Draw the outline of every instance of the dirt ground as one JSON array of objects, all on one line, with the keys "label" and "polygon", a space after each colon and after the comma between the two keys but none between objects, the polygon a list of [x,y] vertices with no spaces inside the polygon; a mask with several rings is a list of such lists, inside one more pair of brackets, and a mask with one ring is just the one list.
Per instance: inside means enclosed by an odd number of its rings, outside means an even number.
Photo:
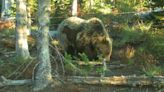
[{"label": "dirt ground", "polygon": [[[120,86],[104,85],[90,85],[74,84],[65,84],[57,85],[53,84],[49,86],[47,86],[49,87],[39,92],[164,92],[159,90],[162,90],[157,88],[147,86],[137,87]],[[106,72],[106,76],[113,76],[130,75],[140,75],[142,74],[140,70],[139,70],[137,65],[125,65],[125,66],[114,68],[108,68],[111,70]],[[0,88],[0,92],[32,92],[32,86],[27,86],[23,85],[25,86],[9,86]],[[22,79],[28,78],[32,75],[28,72],[32,71],[30,69],[26,69],[28,70],[19,77]],[[118,61],[116,62],[111,62],[108,66],[120,64],[120,62]],[[18,66],[16,65],[10,65],[14,68],[15,68]],[[3,75],[4,71],[3,73],[1,71],[0,75]],[[93,75],[96,76],[101,76],[99,75]],[[1,70],[3,68],[1,67],[0,67]],[[3,70],[5,71],[7,70]],[[11,78],[13,78],[12,76]],[[70,74],[71,76],[71,73]]]},{"label": "dirt ground", "polygon": [[[63,84],[65,85],[57,86],[52,86],[43,90],[44,91],[39,91],[42,92],[164,92],[159,90],[161,89],[156,89],[152,87],[130,87],[114,86],[107,86],[103,85],[99,86],[101,85],[98,86],[94,85],[96,86],[91,85],[93,86],[89,85],[82,85],[76,84],[78,85],[72,84]],[[32,87],[30,86],[9,86],[11,87],[0,88],[0,92],[32,92],[31,88],[32,90]]]},{"label": "dirt ground", "polygon": [[[164,91],[159,91],[161,90],[153,87],[146,87],[148,86],[142,87],[131,87],[123,86],[99,85],[89,85],[71,84],[62,84],[64,85],[56,86],[52,85],[40,92],[164,92]],[[110,63],[111,64],[107,64],[108,66],[108,71],[107,71],[105,76],[113,76],[130,75],[142,75],[143,73],[139,68],[140,66],[136,64],[125,64],[125,62],[122,62],[118,60],[112,59]],[[9,76],[8,74],[5,74],[5,72],[11,73],[17,69],[19,66],[20,68],[18,74],[23,70],[23,67],[26,67],[26,64],[22,65],[18,62],[16,63],[12,63],[14,62],[11,58],[13,57],[15,53],[12,52],[14,52],[14,48],[6,49],[2,49],[4,46],[1,45],[1,48],[0,58],[3,62],[5,59],[5,63],[0,64],[0,75]],[[0,92],[32,92],[32,87],[30,86],[7,86],[9,87],[4,87],[0,88]],[[35,63],[33,64],[17,78],[16,79],[22,78],[21,79],[31,78],[32,74],[32,72],[31,72],[33,68]],[[14,78],[18,75],[16,74],[14,74],[13,76],[6,78]],[[71,74],[77,75],[73,73],[68,72],[67,75],[73,75]],[[100,76],[93,73],[93,74],[90,75],[96,76]],[[118,66],[120,67],[115,67],[113,68],[110,66]],[[51,66],[55,69],[54,65]]]}]

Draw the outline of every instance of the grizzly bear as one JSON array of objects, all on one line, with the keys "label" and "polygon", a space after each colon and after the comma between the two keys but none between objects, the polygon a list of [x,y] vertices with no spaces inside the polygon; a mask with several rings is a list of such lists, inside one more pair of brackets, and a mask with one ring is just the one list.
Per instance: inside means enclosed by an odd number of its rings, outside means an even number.
[{"label": "grizzly bear", "polygon": [[59,25],[58,30],[57,28],[59,35],[59,41],[61,45],[65,52],[66,50],[69,54],[77,56],[79,52],[80,53],[85,53],[88,57],[91,60],[98,59],[99,55],[100,56],[108,61],[110,60],[110,58],[112,50],[112,41],[107,32],[104,26],[104,25],[100,19],[96,18],[92,18],[87,20],[76,17],[72,17],[68,18],[63,21]]}]

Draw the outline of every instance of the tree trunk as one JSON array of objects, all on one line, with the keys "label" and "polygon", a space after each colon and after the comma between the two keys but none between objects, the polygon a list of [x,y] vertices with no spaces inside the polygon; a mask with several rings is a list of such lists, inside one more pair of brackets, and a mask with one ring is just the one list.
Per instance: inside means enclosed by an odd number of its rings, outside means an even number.
[{"label": "tree trunk", "polygon": [[93,0],[89,0],[89,9],[91,10],[94,4],[94,1]]},{"label": "tree trunk", "polygon": [[25,59],[29,58],[30,56],[28,48],[27,35],[27,16],[26,7],[25,0],[16,0],[16,52],[17,56],[22,58]]},{"label": "tree trunk", "polygon": [[52,80],[51,71],[51,67],[49,53],[49,41],[48,37],[49,27],[48,28],[49,21],[50,5],[51,0],[38,0],[38,18],[39,28],[37,38],[37,51],[38,51],[37,55],[39,64],[38,65],[35,70],[34,81],[34,89],[32,90],[37,91],[38,91],[43,89],[49,85],[47,84],[50,84]]},{"label": "tree trunk", "polygon": [[77,0],[73,0],[72,7],[72,16],[77,16],[77,7],[78,9],[77,5],[78,1]]},{"label": "tree trunk", "polygon": [[11,6],[14,2],[14,0],[2,0],[2,4],[1,13],[1,18],[4,20],[8,20],[6,19],[10,18],[11,14],[10,10]]},{"label": "tree trunk", "polygon": [[6,1],[8,0],[2,0],[2,4],[1,13],[1,17],[3,20],[5,15],[5,11]]},{"label": "tree trunk", "polygon": [[27,35],[30,35],[31,33],[31,5],[29,0],[27,0]]}]

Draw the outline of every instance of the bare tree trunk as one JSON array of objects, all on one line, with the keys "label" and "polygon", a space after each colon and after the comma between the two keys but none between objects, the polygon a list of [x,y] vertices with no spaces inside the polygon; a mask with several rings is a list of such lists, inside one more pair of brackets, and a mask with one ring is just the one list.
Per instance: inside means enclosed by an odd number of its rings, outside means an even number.
[{"label": "bare tree trunk", "polygon": [[5,19],[6,12],[5,12],[8,4],[8,0],[2,0],[2,5],[1,14],[1,18],[4,19]]},{"label": "bare tree trunk", "polygon": [[91,10],[94,4],[94,1],[93,0],[89,0],[89,9]]},{"label": "bare tree trunk", "polygon": [[78,0],[73,0],[72,7],[72,16],[77,16],[77,9],[78,7],[77,6]]},{"label": "bare tree trunk", "polygon": [[27,0],[27,35],[30,35],[31,33],[31,7],[30,0]]},{"label": "bare tree trunk", "polygon": [[39,27],[37,39],[37,51],[38,51],[37,55],[39,64],[38,65],[36,68],[35,72],[34,81],[34,89],[32,90],[37,91],[38,91],[43,89],[49,85],[47,84],[50,84],[52,80],[51,71],[51,67],[49,53],[49,38],[48,40],[49,25],[48,27],[49,21],[50,5],[51,0],[38,0],[38,19]]},{"label": "bare tree trunk", "polygon": [[2,6],[1,13],[1,17],[3,20],[7,20],[9,17],[10,19],[11,13],[10,11],[12,10],[10,10],[11,6],[14,2],[14,0],[2,0]]},{"label": "bare tree trunk", "polygon": [[27,36],[27,16],[26,7],[25,0],[16,0],[16,52],[17,56],[22,58],[25,59],[29,58],[30,56],[28,47]]}]

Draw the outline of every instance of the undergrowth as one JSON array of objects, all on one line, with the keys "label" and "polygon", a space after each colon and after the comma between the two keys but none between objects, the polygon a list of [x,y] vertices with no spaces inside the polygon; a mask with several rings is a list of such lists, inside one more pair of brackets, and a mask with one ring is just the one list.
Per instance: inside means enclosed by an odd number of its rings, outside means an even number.
[{"label": "undergrowth", "polygon": [[[66,53],[64,55],[65,69],[69,72],[71,72],[75,75],[80,75],[87,76],[94,72],[95,73],[97,74],[95,75],[100,75],[104,72],[103,67],[104,66],[96,67],[90,63],[88,62],[91,62],[88,57],[85,53],[79,53],[79,57],[75,57],[73,58],[70,54]],[[81,62],[85,65],[79,65],[81,64],[77,62]],[[99,60],[95,61],[92,62],[99,62]]]},{"label": "undergrowth", "polygon": [[[154,75],[164,75],[164,70],[162,69],[163,65],[162,63],[164,58],[164,31],[161,29],[156,29],[152,27],[153,23],[151,22],[147,23],[141,22],[137,22],[139,23],[132,26],[129,26],[128,23],[124,25],[122,29],[117,31],[112,30],[113,33],[118,32],[119,32],[120,38],[115,38],[113,42],[114,42],[113,45],[114,49],[124,49],[122,53],[122,59],[123,61],[123,56],[127,63],[138,64],[142,66],[142,70],[144,74],[153,76]],[[132,56],[127,56],[129,55],[134,55]],[[129,61],[134,61],[132,62],[128,62]],[[130,52],[129,50],[130,47]],[[126,56],[126,60],[125,58]]]},{"label": "undergrowth", "polygon": [[[148,4],[147,1],[149,0],[115,0],[118,1],[114,4],[109,3],[105,4],[101,4],[101,6],[98,2],[89,13],[95,13],[92,15],[83,15],[84,18],[97,17],[103,20],[104,24],[108,27],[109,26],[111,30],[110,30],[110,34],[113,39],[113,53],[117,52],[117,50],[119,50],[123,49],[124,50],[120,53],[115,55],[115,57],[112,53],[112,57],[114,57],[118,58],[122,55],[123,56],[119,59],[122,61],[127,61],[127,64],[130,65],[139,64],[142,68],[142,72],[146,75],[150,76],[157,75],[164,75],[164,70],[162,67],[164,66],[163,62],[164,58],[164,30],[162,29],[153,28],[153,22],[141,22],[138,18],[134,17],[134,14],[122,14],[120,13],[129,12],[143,11],[149,8],[144,7]],[[100,74],[104,71],[102,67],[95,68],[93,65],[89,64],[89,60],[87,56],[83,53],[79,53],[79,57],[74,57],[70,55],[66,52],[64,55],[65,66],[66,70],[67,70],[74,73],[75,74],[79,74],[87,76],[90,72],[94,71]],[[0,66],[3,66],[3,68],[5,69],[0,71],[11,73],[14,68],[10,66],[14,65],[12,66],[18,65],[24,63],[22,59],[18,58],[16,58],[8,59],[8,61],[9,66],[4,66],[4,63],[8,63],[3,61],[5,60],[0,58]],[[56,13],[54,16],[60,15],[62,14],[57,14],[62,12],[63,18],[60,18],[52,20],[52,24],[53,22],[56,24],[60,23],[64,18],[68,17],[66,12],[67,12],[66,5],[65,5],[64,9],[59,9],[61,10],[65,10],[65,11],[61,11]],[[9,37],[15,34],[14,28],[13,30],[7,30],[1,31],[0,36]],[[77,64],[78,61],[81,61],[87,64],[84,68],[84,65],[83,67]],[[35,32],[38,28],[35,26],[33,26],[32,29]],[[85,8],[82,12],[88,12],[89,9]],[[111,25],[112,26],[115,24],[114,26],[118,27],[114,29],[111,29]],[[116,14],[112,14],[114,12],[114,8],[116,10]],[[114,33],[116,37],[113,36]]]}]

